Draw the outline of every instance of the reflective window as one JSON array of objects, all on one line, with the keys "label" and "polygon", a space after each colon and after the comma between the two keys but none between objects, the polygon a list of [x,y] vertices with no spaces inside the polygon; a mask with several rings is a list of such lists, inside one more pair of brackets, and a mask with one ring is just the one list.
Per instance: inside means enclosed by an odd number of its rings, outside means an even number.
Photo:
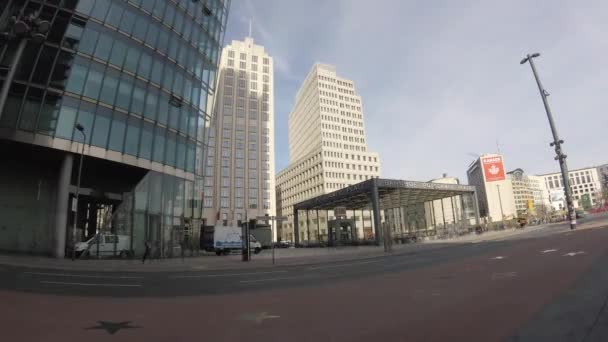
[{"label": "reflective window", "polygon": [[37,132],[44,134],[52,135],[55,130],[57,124],[57,120],[59,115],[60,101],[60,96],[53,93],[47,92],[46,95],[45,100],[41,107],[40,115],[38,121],[38,125]]},{"label": "reflective window", "polygon": [[169,41],[169,34],[165,28],[163,27],[160,31],[158,38],[157,46],[160,51],[166,52],[168,47]]},{"label": "reflective window", "polygon": [[158,92],[155,88],[151,87],[148,91],[147,93],[144,112],[144,116],[153,120],[157,119],[156,118],[156,113],[158,101]]},{"label": "reflective window", "polygon": [[177,150],[176,152],[177,156],[176,167],[179,169],[185,169],[186,151],[186,139],[182,136],[178,136],[177,145]]},{"label": "reflective window", "polygon": [[84,88],[83,95],[96,100],[99,96],[102,85],[103,75],[104,71],[104,67],[96,63],[92,63],[90,68],[88,74]]},{"label": "reflective window", "polygon": [[111,109],[101,106],[97,108],[95,119],[93,131],[91,141],[92,144],[99,147],[106,148],[107,141],[110,129],[110,125],[112,113]]},{"label": "reflective window", "polygon": [[155,0],[142,0],[141,3],[141,7],[150,13],[152,13],[154,6]]},{"label": "reflective window", "polygon": [[[83,126],[85,135],[87,139],[86,143],[89,144],[91,140],[94,119],[95,117],[95,105],[85,102],[81,102],[81,106],[80,106],[77,119],[77,123]],[[79,130],[74,130],[74,136],[73,140],[79,142],[83,142],[83,134],[78,131]]]},{"label": "reflective window", "polygon": [[117,95],[116,100],[116,106],[120,107],[126,110],[128,110],[131,98],[132,87],[133,87],[132,81],[132,77],[125,75],[123,75],[119,86]]},{"label": "reflective window", "polygon": [[156,41],[159,35],[159,29],[155,24],[151,24],[148,28],[147,35],[146,33],[145,43],[153,47],[155,47]]},{"label": "reflective window", "polygon": [[144,111],[145,97],[145,85],[141,80],[136,80],[136,85],[133,89],[132,100],[130,111],[141,115]]},{"label": "reflective window", "polygon": [[78,5],[75,10],[86,15],[88,15],[90,14],[95,2],[93,1],[95,0],[82,0],[78,1]]},{"label": "reflective window", "polygon": [[151,123],[144,121],[142,130],[141,135],[140,149],[139,153],[139,157],[144,159],[151,160],[152,149],[153,143],[153,131],[154,127]]},{"label": "reflective window", "polygon": [[160,162],[158,163],[163,163],[164,161],[165,137],[165,129],[157,126],[155,130],[154,146],[153,161]]},{"label": "reflective window", "polygon": [[168,96],[164,93],[161,93],[161,95],[158,100],[158,122],[164,125],[166,125],[169,112],[169,100]]},{"label": "reflective window", "polygon": [[99,97],[100,101],[104,102],[108,104],[113,104],[117,90],[118,86],[119,78],[119,73],[111,68],[107,68],[106,73],[100,95]]},{"label": "reflective window", "polygon": [[80,40],[84,30],[84,23],[77,21],[73,20],[69,25],[64,36],[64,46],[71,49],[77,49]]},{"label": "reflective window", "polygon": [[84,32],[83,36],[79,44],[79,51],[80,51],[84,53],[92,55],[96,45],[99,34],[97,31],[93,30],[90,28],[86,28]]},{"label": "reflective window", "polygon": [[164,11],[166,3],[164,2],[166,1],[156,1],[154,8],[152,12],[153,15],[159,18],[162,18],[163,16]]},{"label": "reflective window", "polygon": [[168,122],[169,127],[178,130],[178,126],[180,117],[180,108],[172,105],[170,105],[169,108],[169,124]]},{"label": "reflective window", "polygon": [[133,73],[136,73],[140,54],[140,50],[138,48],[134,47],[129,47],[124,65],[124,69],[129,71]]},{"label": "reflective window", "polygon": [[59,114],[59,118],[57,124],[56,132],[56,136],[66,139],[71,139],[73,133],[77,112],[76,108],[71,107],[67,105],[64,101]]},{"label": "reflective window", "polygon": [[110,3],[107,1],[96,1],[95,5],[90,15],[95,18],[101,21],[103,21],[104,20],[109,8]]},{"label": "reflective window", "polygon": [[123,9],[119,4],[115,2],[111,6],[107,16],[105,22],[115,27],[119,27],[123,10]]},{"label": "reflective window", "polygon": [[66,89],[67,91],[78,94],[81,94],[82,92],[86,77],[87,71],[87,67],[79,64],[76,64],[72,66]]},{"label": "reflective window", "polygon": [[110,138],[108,148],[109,149],[117,151],[122,152],[125,132],[126,120],[126,115],[117,111],[114,111],[113,119],[111,126]]},{"label": "reflective window", "polygon": [[154,59],[153,63],[152,72],[150,79],[153,83],[160,85],[161,83],[162,74],[163,68],[163,62],[158,59]]},{"label": "reflective window", "polygon": [[133,32],[133,37],[134,37],[142,41],[144,41],[146,37],[146,35],[148,24],[148,20],[146,17],[142,16],[138,16]]},{"label": "reflective window", "polygon": [[172,132],[168,132],[166,142],[165,160],[165,164],[173,166],[176,166],[176,134]]},{"label": "reflective window", "polygon": [[122,66],[126,56],[127,49],[126,44],[119,40],[116,40],[113,45],[111,53],[109,58],[109,62],[115,65],[120,67]]},{"label": "reflective window", "polygon": [[130,10],[125,10],[123,13],[120,24],[119,29],[129,34],[131,34],[136,18],[135,14]]},{"label": "reflective window", "polygon": [[144,53],[143,52],[139,61],[139,65],[137,73],[147,79],[149,79],[152,66],[152,59],[149,54]]},{"label": "reflective window", "polygon": [[135,117],[131,116],[128,119],[127,132],[126,136],[124,152],[128,154],[136,156],[138,151],[139,136],[140,132],[140,128],[141,120]]}]

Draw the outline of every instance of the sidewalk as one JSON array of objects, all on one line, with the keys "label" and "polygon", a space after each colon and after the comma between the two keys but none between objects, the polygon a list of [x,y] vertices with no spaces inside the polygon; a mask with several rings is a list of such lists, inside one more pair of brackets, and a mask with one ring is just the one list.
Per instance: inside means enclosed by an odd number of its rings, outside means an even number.
[{"label": "sidewalk", "polygon": [[[147,260],[144,265],[140,258],[127,260],[115,259],[89,259],[83,260],[57,259],[41,256],[36,256],[12,254],[0,254],[0,266],[13,266],[46,269],[77,271],[112,272],[170,272],[228,270],[247,269],[265,267],[293,266],[307,264],[327,262],[334,262],[386,256],[383,246],[366,246],[364,247],[304,248],[275,249],[275,265],[272,264],[272,255],[271,250],[265,250],[258,254],[252,254],[251,262],[243,262],[240,255],[218,256],[211,254],[181,258]],[[423,250],[430,250],[440,248],[445,245],[438,244],[432,245],[420,243],[416,244],[395,245],[393,254],[405,253]]]},{"label": "sidewalk", "polygon": [[[272,264],[272,255],[271,250],[264,250],[259,255],[252,254],[251,262],[241,262],[241,255],[218,256],[208,253],[192,257],[165,259],[148,261],[144,264],[138,259],[123,260],[119,259],[85,260],[55,259],[49,257],[13,254],[0,254],[0,265],[9,266],[76,271],[111,272],[172,272],[226,270],[249,269],[263,267],[291,266],[316,263],[341,261],[386,256],[383,246],[347,246],[330,248],[297,248],[275,249],[275,265]],[[471,234],[451,239],[428,240],[417,243],[393,245],[393,254],[413,253],[437,249],[456,244],[462,244],[503,239],[549,227],[565,225],[565,223],[552,224],[530,227],[523,229],[510,229],[499,231],[486,232],[480,235],[476,234]],[[608,225],[608,217],[597,221],[580,224],[577,230],[601,227]]]}]

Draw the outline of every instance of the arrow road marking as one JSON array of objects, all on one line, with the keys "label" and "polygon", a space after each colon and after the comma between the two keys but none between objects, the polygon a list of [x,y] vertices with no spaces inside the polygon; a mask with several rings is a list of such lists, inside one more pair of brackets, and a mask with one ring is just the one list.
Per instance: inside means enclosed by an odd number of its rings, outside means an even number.
[{"label": "arrow road marking", "polygon": [[500,260],[506,258],[503,256],[497,256],[491,259],[497,260]]},{"label": "arrow road marking", "polygon": [[270,315],[266,312],[258,312],[260,313],[246,314],[241,316],[241,319],[244,320],[253,321],[257,324],[261,324],[264,320],[271,319],[276,319],[281,317],[277,315]]},{"label": "arrow road marking", "polygon": [[132,329],[143,328],[140,326],[134,326],[130,325],[132,321],[118,322],[102,321],[98,321],[99,326],[95,326],[84,328],[86,330],[90,330],[99,329],[104,330],[110,334],[113,335],[118,331],[122,329]]},{"label": "arrow road marking", "polygon": [[546,253],[555,252],[558,250],[556,249],[546,249],[548,250],[541,251],[541,253]]},{"label": "arrow road marking", "polygon": [[570,252],[563,255],[564,256],[575,256],[581,254],[586,254],[586,252],[582,251],[578,251],[576,252]]}]

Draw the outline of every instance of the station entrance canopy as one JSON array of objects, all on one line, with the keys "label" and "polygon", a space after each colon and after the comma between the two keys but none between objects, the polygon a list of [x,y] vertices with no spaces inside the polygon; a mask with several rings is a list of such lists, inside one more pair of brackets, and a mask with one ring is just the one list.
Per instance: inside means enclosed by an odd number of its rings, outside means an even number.
[{"label": "station entrance canopy", "polygon": [[[343,207],[347,210],[368,210],[372,212],[372,222],[376,243],[380,242],[381,230],[377,228],[391,223],[386,214],[382,223],[380,211],[394,210],[399,209],[400,216],[405,216],[403,209],[414,207],[426,204],[426,229],[436,228],[438,224],[436,217],[443,215],[443,222],[438,222],[446,227],[444,199],[451,199],[452,222],[456,224],[458,216],[463,223],[469,216],[478,224],[479,218],[476,190],[475,186],[466,185],[373,178],[336,191],[303,201],[294,205],[294,235],[297,244],[299,235],[298,211],[333,210],[338,207]],[[435,201],[441,201],[441,215],[434,212]],[[458,198],[460,204],[456,205],[452,198]],[[458,207],[459,215],[455,212],[455,207]]]}]

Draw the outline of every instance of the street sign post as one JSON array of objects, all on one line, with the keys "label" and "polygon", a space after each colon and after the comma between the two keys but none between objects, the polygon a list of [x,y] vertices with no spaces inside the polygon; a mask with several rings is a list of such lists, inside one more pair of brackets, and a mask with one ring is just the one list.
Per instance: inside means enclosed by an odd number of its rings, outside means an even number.
[{"label": "street sign post", "polygon": [[278,217],[274,216],[265,215],[263,216],[259,216],[258,215],[257,220],[262,221],[268,223],[270,222],[271,228],[271,240],[272,262],[273,266],[275,263],[275,252],[274,247],[275,249],[274,234],[274,227],[275,223],[276,223],[287,220],[287,217],[283,216]]}]

